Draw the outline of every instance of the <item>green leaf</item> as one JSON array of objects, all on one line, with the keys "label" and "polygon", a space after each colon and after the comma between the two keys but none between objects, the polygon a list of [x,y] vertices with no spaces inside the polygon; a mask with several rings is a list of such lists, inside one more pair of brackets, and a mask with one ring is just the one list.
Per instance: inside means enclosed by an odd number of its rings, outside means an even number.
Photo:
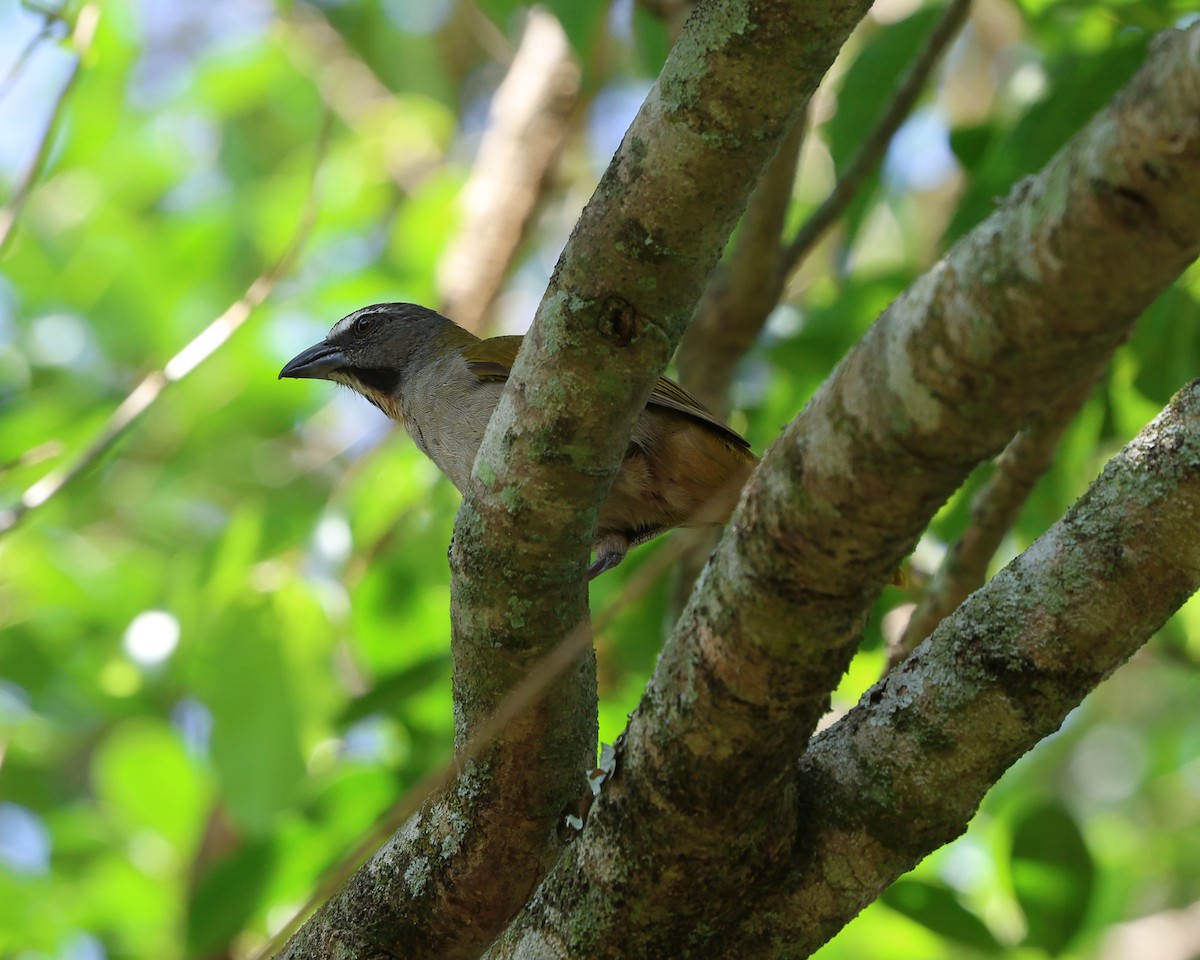
[{"label": "green leaf", "polygon": [[199,683],[206,690],[202,698],[213,713],[212,756],[224,788],[230,814],[249,835],[262,835],[270,829],[277,813],[293,801],[296,788],[305,770],[298,737],[299,719],[292,691],[292,682],[275,621],[263,603],[252,607],[244,602],[230,608],[210,630],[207,668]]},{"label": "green leaf", "polygon": [[[1082,128],[1094,113],[1102,107],[1144,61],[1149,34],[1135,33],[1121,36],[1120,42],[1109,48],[1096,50],[1058,62],[1050,79],[1050,93],[1028,109],[1007,133],[994,135],[985,157],[974,169],[969,167],[970,186],[959,206],[948,231],[948,238],[954,239],[984,219],[992,211],[996,198],[1006,195],[1020,178],[1038,170],[1062,147],[1066,139]],[[1062,95],[1068,89],[1072,95]]]},{"label": "green leaf", "polygon": [[1025,944],[1040,947],[1053,955],[1060,953],[1081,928],[1092,897],[1095,867],[1091,855],[1074,819],[1062,805],[1051,801],[1030,808],[1019,817],[1014,829],[1011,857],[1011,871],[1016,897],[1025,915],[1028,931]]},{"label": "green leaf", "polygon": [[173,846],[180,857],[189,856],[200,826],[201,816],[207,801],[206,785],[173,730],[163,721],[148,716],[129,720],[117,726],[101,744],[93,759],[92,778],[98,797],[131,829],[147,828],[156,832]]},{"label": "green leaf", "polygon": [[241,847],[207,871],[195,887],[188,906],[186,937],[188,956],[202,957],[211,955],[230,941],[256,912],[274,864],[274,848],[270,842],[252,842]]},{"label": "green leaf", "polygon": [[952,889],[942,884],[911,878],[902,878],[894,883],[881,897],[881,901],[889,907],[943,937],[988,953],[999,953],[1004,949],[981,919],[963,906]]}]

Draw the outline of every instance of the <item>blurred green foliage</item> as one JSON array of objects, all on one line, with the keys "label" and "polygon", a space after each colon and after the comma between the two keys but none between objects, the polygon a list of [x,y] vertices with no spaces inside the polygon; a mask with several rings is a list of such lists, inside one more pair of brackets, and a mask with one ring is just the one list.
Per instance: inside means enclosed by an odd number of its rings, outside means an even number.
[{"label": "blurred green foliage", "polygon": [[[283,251],[300,218],[326,102],[337,105],[334,132],[317,179],[319,214],[297,267],[229,343],[159,400],[114,451],[0,542],[0,955],[24,957],[103,958],[247,956],[279,927],[388,806],[451,749],[447,549],[458,495],[375,410],[326,384],[276,382],[276,370],[341,315],[374,299],[437,301],[436,265],[460,218],[456,203],[525,5],[512,0],[182,4],[103,0],[97,34],[0,270],[0,508],[53,467],[82,451],[128,392],[224,310]],[[824,949],[822,957],[1094,956],[1115,923],[1200,899],[1200,717],[1195,716],[1200,606],[1193,604],[994,789],[966,837],[931,857]],[[977,12],[922,106],[843,223],[802,272],[739,376],[735,422],[762,450],[888,302],[1021,176],[1035,170],[1130,76],[1153,33],[1187,14],[1186,4],[1148,1],[1101,4],[989,0]],[[664,26],[639,8],[553,1],[584,70],[583,96],[565,156],[495,315],[500,328],[526,324],[571,222],[636,102],[604,93],[646,88],[668,50]],[[1005,548],[1011,557],[1054,521],[1119,446],[1198,368],[1198,277],[1194,272],[1154,305],[1069,434]],[[790,219],[799,222],[871,125],[934,15],[894,0],[853,37],[818,103]],[[598,637],[602,738],[613,741],[638,699],[665,630],[669,590],[662,583]],[[0,100],[0,176],[11,190],[31,155],[73,54],[59,33],[39,43]],[[834,705],[846,710],[880,673],[884,616],[912,598],[888,589]],[[984,467],[941,511],[917,555],[918,568],[960,532]],[[0,0],[0,70],[45,22],[35,9]],[[593,607],[607,605],[657,546],[645,547],[593,586]],[[335,60],[371,71],[382,94],[339,91]]]}]

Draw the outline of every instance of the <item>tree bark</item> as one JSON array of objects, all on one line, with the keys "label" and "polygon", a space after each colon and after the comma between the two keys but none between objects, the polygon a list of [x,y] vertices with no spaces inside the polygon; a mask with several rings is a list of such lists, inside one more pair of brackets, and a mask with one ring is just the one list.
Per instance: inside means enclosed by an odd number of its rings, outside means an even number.
[{"label": "tree bark", "polygon": [[962,833],[986,792],[1018,758],[1059,727],[1069,711],[1127,659],[1200,587],[1200,379],[1184,386],[1168,407],[1109,463],[1101,476],[1060,521],[965,603],[845,717],[816,738],[791,779],[797,819],[805,824],[803,841],[791,848],[786,871],[737,931],[728,957],[807,957],[902,874],[935,849]]},{"label": "tree bark", "polygon": [[[870,2],[861,0],[831,6],[810,0],[711,0],[693,14],[567,245],[476,461],[473,487],[463,500],[451,553],[456,729],[460,749],[527,671],[587,619],[585,571],[596,512],[623,455],[634,420],[676,345],[754,183]],[[373,956],[454,957],[477,955],[521,906],[561,848],[557,830],[563,807],[585,790],[583,775],[592,765],[596,742],[595,682],[587,659],[541,702],[512,723],[493,750],[470,765],[453,788],[433,797],[287,944],[283,957]]]},{"label": "tree bark", "polygon": [[[1086,375],[1125,337],[1137,316],[1200,252],[1200,27],[1163,35],[1134,79],[1039,175],[1021,182],[1004,204],[891,306],[767,454],[669,642],[626,735],[618,775],[596,804],[587,828],[490,955],[603,956],[705,955],[746,920],[747,908],[790,863],[794,850],[838,839],[813,835],[799,816],[792,767],[853,653],[872,602],[935,511],[980,460],[997,452],[1036,410]],[[849,857],[834,867],[852,875],[856,866]]]}]

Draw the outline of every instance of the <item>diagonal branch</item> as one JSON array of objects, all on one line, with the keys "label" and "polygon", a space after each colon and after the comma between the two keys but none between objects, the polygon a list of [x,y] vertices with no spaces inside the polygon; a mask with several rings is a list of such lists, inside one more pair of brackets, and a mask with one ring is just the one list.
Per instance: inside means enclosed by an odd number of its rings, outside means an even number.
[{"label": "diagonal branch", "polygon": [[9,532],[30,513],[60,493],[100,460],[154,404],[169,385],[183,379],[224,344],[270,294],[281,279],[291,271],[307,238],[317,211],[316,178],[326,152],[332,125],[332,114],[325,113],[301,215],[295,231],[281,256],[252,282],[244,294],[169,360],[163,368],[148,374],[119,405],[94,440],[73,462],[49,473],[27,489],[14,506],[0,511],[0,535]]},{"label": "diagonal branch", "polygon": [[[730,408],[729,390],[737,367],[756,340],[783,291],[784,275],[780,269],[780,239],[793,187],[805,126],[802,118],[797,120],[766,168],[749,201],[731,252],[710,276],[695,313],[681,341],[676,358],[682,385],[717,416],[726,417]],[[693,531],[691,548],[681,557],[670,593],[672,618],[682,609],[700,572],[719,536],[719,530]]]},{"label": "diagonal branch", "polygon": [[489,122],[469,177],[461,193],[462,221],[438,264],[438,274],[443,313],[473,332],[480,333],[547,183],[551,171],[566,138],[569,116],[576,102],[581,77],[563,29],[551,13],[534,7],[527,15],[521,42],[489,108]]},{"label": "diagonal branch", "polygon": [[940,625],[928,642],[873,688],[849,714],[817,737],[793,779],[796,814],[805,824],[805,839],[789,855],[786,874],[765,897],[761,913],[739,930],[731,957],[762,958],[773,942],[788,942],[791,956],[806,956],[926,854],[962,833],[985,793],[1007,768],[1059,725],[1087,694],[1136,651],[1200,585],[1200,539],[1196,535],[1196,517],[1200,515],[1200,381],[1193,381],[1114,459],[1067,515]]},{"label": "diagonal branch", "polygon": [[[855,649],[872,602],[938,507],[981,459],[993,455],[1034,412],[1089,372],[1125,337],[1136,316],[1200,254],[1200,26],[1160,36],[1140,72],[1038,175],[1020,182],[1000,208],[891,305],[764,458],[663,654],[625,737],[620,771],[593,809],[587,831],[556,866],[527,911],[503,934],[490,956],[535,955],[567,941],[580,956],[700,954],[723,944],[792,855],[813,843],[790,788],[792,762],[820,718]],[[852,875],[858,867],[848,859],[826,876]],[[649,903],[673,905],[669,917],[643,907]]]},{"label": "diagonal branch", "polygon": [[[464,826],[475,818],[474,802],[485,807],[488,797],[471,797],[471,805],[448,815],[442,794],[501,737],[508,736],[518,718],[535,704],[590,649],[593,630],[584,622],[551,647],[500,703],[495,713],[478,724],[450,761],[429,772],[385,813],[377,824],[326,875],[296,916],[278,932],[259,954],[259,960],[272,956],[287,941],[280,958],[324,956],[334,949],[363,951],[380,942],[387,942],[393,950],[403,946],[405,957],[448,956],[443,928],[460,924],[465,884],[444,887],[437,892],[442,901],[417,922],[407,918],[387,918],[382,911],[369,910],[381,893],[376,878],[381,874],[408,876],[415,866],[446,844],[446,823]],[[647,592],[687,547],[678,537],[639,568],[595,622],[595,631],[603,631]],[[414,818],[396,843],[381,846],[395,831]],[[364,912],[377,914],[363,923]]]},{"label": "diagonal branch", "polygon": [[[622,456],[634,421],[686,324],[758,174],[803,106],[870,0],[830,7],[815,0],[726,0],[701,7],[689,21],[670,59],[572,236],[491,425],[457,524],[451,558],[455,701],[460,749],[539,658],[587,619],[585,572],[595,512]],[[470,765],[436,801],[450,819],[422,820],[427,830],[453,826],[453,844],[441,846],[414,871],[377,869],[360,890],[364,907],[329,927],[324,950],[382,950],[397,942],[442,957],[477,954],[521,905],[562,849],[555,830],[564,804],[576,798],[596,753],[595,689],[592,662],[588,657],[566,675],[502,742]],[[450,882],[460,909],[443,919],[437,913]],[[470,799],[471,819],[454,814]],[[401,834],[384,851],[406,844]]]},{"label": "diagonal branch", "polygon": [[41,43],[50,38],[63,27],[67,25],[61,10],[42,10],[44,22],[37,32],[29,39],[0,81],[0,100],[7,96],[14,86],[21,72]]},{"label": "diagonal branch", "polygon": [[723,416],[729,409],[728,390],[737,366],[757,338],[783,291],[780,240],[790,199],[805,127],[799,119],[789,132],[752,193],[739,232],[727,261],[719,264],[710,277],[698,306],[678,349],[677,360],[681,382],[705,406]]}]

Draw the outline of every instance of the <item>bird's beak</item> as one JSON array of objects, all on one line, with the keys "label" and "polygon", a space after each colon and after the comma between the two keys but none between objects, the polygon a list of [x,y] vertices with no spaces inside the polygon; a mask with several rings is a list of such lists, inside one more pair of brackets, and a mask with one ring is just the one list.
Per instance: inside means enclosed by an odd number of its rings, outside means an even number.
[{"label": "bird's beak", "polygon": [[343,368],[347,365],[345,356],[340,349],[323,341],[303,351],[288,362],[279,373],[279,379],[292,378],[330,379],[332,373]]}]

